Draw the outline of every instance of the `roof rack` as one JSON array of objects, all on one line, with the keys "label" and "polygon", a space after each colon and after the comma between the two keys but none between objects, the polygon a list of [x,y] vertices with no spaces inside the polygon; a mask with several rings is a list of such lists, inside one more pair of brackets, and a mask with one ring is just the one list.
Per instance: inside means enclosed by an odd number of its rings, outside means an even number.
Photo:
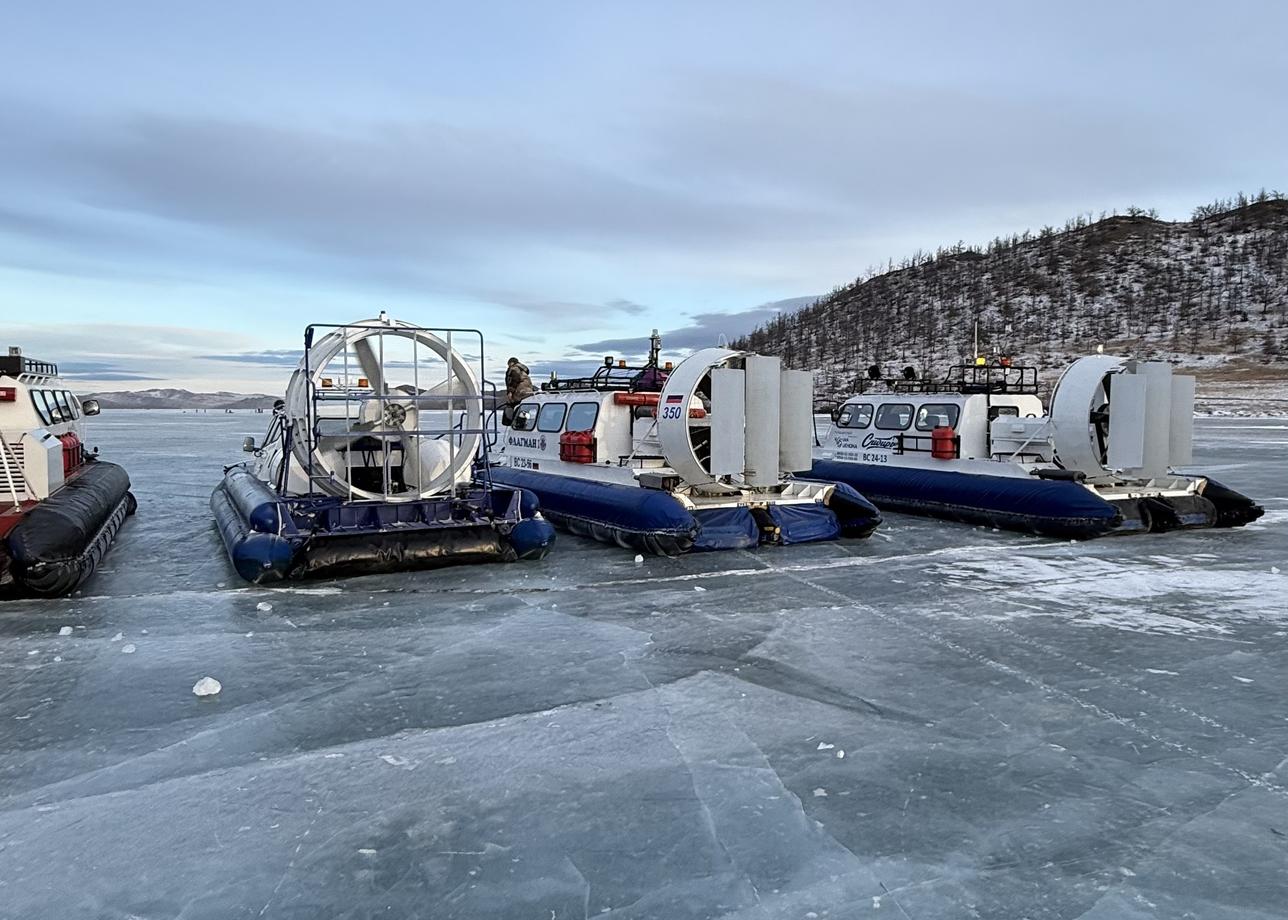
[{"label": "roof rack", "polygon": [[1022,394],[1037,395],[1039,386],[1036,367],[1013,365],[1003,359],[986,364],[960,364],[952,366],[945,377],[940,380],[914,377],[879,379],[864,378],[859,381],[859,393],[871,393],[883,387],[893,393]]},{"label": "roof rack", "polygon": [[659,366],[661,340],[658,331],[654,329],[649,339],[650,348],[648,360],[641,366],[629,366],[624,359],[614,363],[612,356],[606,356],[602,365],[589,377],[555,379],[541,384],[542,392],[559,392],[579,390],[660,392],[670,371],[670,362],[665,369]]},{"label": "roof rack", "polygon": [[20,355],[9,354],[11,355],[0,355],[0,373],[15,377],[25,374],[54,377],[58,376],[58,369],[55,363],[39,361]]},{"label": "roof rack", "polygon": [[[541,390],[545,392],[558,392],[574,390],[625,391],[643,390],[648,391],[660,391],[667,374],[652,363],[641,366],[604,365],[598,368],[593,375],[586,377],[556,379],[541,384]],[[655,372],[650,376],[649,371]]]}]

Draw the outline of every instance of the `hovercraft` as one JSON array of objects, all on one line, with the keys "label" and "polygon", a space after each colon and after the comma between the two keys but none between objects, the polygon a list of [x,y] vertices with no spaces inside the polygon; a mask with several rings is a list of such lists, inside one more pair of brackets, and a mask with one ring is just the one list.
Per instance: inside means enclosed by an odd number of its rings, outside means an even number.
[{"label": "hovercraft", "polygon": [[8,355],[0,358],[0,596],[54,597],[69,594],[91,576],[109,548],[126,517],[137,509],[128,475],[122,467],[98,459],[97,450],[86,450],[83,418],[99,414],[98,402],[78,399],[58,376],[57,365],[25,358],[19,349],[10,347]]},{"label": "hovercraft", "polygon": [[1240,526],[1260,517],[1264,510],[1252,500],[1210,478],[1175,472],[1192,462],[1194,377],[1175,375],[1170,365],[1098,354],[1075,360],[1058,379],[1047,414],[1038,393],[1037,371],[1000,358],[954,367],[943,380],[919,379],[910,367],[901,378],[887,378],[873,366],[859,393],[837,408],[832,426],[820,443],[811,475],[848,482],[883,509],[1065,538]]},{"label": "hovercraft", "polygon": [[659,364],[660,339],[654,330],[648,363],[633,367],[608,357],[591,377],[551,381],[515,408],[492,480],[536,494],[548,519],[574,533],[645,553],[675,555],[691,551],[749,548],[762,544],[791,544],[869,535],[881,521],[879,511],[848,485],[797,478],[791,473],[809,469],[812,438],[812,375],[781,368],[780,359],[721,348],[701,349],[676,366]]},{"label": "hovercraft", "polygon": [[[486,476],[488,443],[483,422],[486,404],[495,401],[480,390],[483,343],[478,331],[434,330],[391,320],[382,313],[378,319],[342,325],[311,325],[305,329],[303,357],[274,411],[266,437],[258,445],[249,437],[243,445],[255,458],[229,468],[210,498],[214,517],[233,565],[250,582],[368,574],[543,557],[553,545],[554,527],[540,515],[535,499],[518,488],[496,485]],[[464,338],[478,359],[479,376],[453,345]],[[473,477],[476,463],[484,475]]]}]

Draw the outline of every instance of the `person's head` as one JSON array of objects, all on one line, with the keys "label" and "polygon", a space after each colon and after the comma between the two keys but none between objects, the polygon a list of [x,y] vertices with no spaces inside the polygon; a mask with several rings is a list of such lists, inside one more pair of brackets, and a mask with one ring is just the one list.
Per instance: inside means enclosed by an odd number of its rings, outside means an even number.
[{"label": "person's head", "polygon": [[507,366],[512,366],[519,363],[517,357],[510,357],[507,362]]}]

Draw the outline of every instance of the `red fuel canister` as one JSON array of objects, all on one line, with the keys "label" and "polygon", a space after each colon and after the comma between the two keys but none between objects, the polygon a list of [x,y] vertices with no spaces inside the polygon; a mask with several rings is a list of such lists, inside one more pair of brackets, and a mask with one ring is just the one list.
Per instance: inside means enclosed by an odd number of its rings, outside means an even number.
[{"label": "red fuel canister", "polygon": [[957,437],[953,428],[948,426],[938,426],[933,429],[931,435],[931,456],[937,459],[956,459],[958,455]]}]

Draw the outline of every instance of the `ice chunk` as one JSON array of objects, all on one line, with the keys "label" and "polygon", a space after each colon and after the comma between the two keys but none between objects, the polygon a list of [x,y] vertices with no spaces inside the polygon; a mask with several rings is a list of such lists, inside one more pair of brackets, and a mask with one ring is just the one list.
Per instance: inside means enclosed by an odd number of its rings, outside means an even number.
[{"label": "ice chunk", "polygon": [[379,759],[392,766],[405,767],[410,763],[408,759],[394,755],[388,754],[380,755]]},{"label": "ice chunk", "polygon": [[212,696],[221,692],[222,688],[221,682],[212,677],[206,676],[197,681],[192,688],[192,692],[199,697]]},{"label": "ice chunk", "polygon": [[843,759],[845,756],[845,750],[838,750],[835,756],[839,759]]},{"label": "ice chunk", "polygon": [[111,637],[110,642],[116,642],[123,640],[123,632],[119,632]]},{"label": "ice chunk", "polygon": [[124,654],[131,654],[135,652],[137,647],[132,643],[128,643],[122,646],[121,651]]},{"label": "ice chunk", "polygon": [[708,590],[701,586],[695,586],[694,589],[695,592],[706,592],[704,591]]},{"label": "ice chunk", "polygon": [[835,745],[824,742],[820,742],[818,745],[817,750],[821,751],[834,749]]},{"label": "ice chunk", "polygon": [[1248,678],[1237,675],[1231,675],[1235,680],[1244,683],[1251,683],[1255,680]]},{"label": "ice chunk", "polygon": [[644,558],[642,554],[638,554],[634,557],[634,561],[636,565],[642,565],[644,561]]},{"label": "ice chunk", "polygon": [[813,789],[813,797],[826,797],[827,793],[825,789],[821,787]]},{"label": "ice chunk", "polygon": [[64,626],[59,629],[58,636],[69,636],[73,634],[73,627],[69,626]]},{"label": "ice chunk", "polygon": [[256,605],[256,610],[260,612],[268,612],[273,609],[273,605],[270,602],[262,601]]}]

